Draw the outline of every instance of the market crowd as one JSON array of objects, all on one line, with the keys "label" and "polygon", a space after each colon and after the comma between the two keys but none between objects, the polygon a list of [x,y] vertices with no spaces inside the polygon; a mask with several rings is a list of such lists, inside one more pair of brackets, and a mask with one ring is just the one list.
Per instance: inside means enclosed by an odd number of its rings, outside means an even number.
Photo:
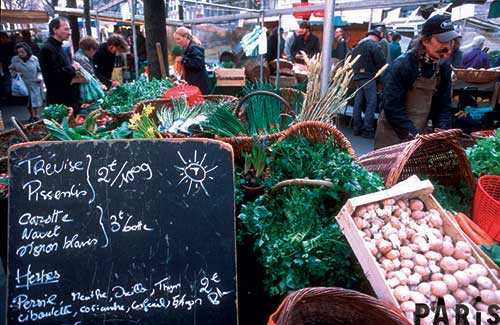
[{"label": "market crowd", "polygon": [[[48,25],[49,37],[45,42],[41,43],[33,38],[29,30],[25,30],[19,35],[14,34],[10,36],[4,32],[0,32],[0,60],[1,82],[0,92],[3,101],[9,96],[20,97],[27,97],[27,108],[30,114],[30,122],[38,120],[40,115],[40,108],[45,105],[56,104],[62,104],[72,108],[76,115],[89,96],[83,95],[85,91],[95,94],[103,94],[103,92],[94,92],[88,87],[97,87],[105,90],[120,85],[119,75],[113,75],[114,70],[121,60],[121,55],[129,51],[129,44],[123,36],[117,33],[107,36],[105,41],[100,44],[97,40],[89,36],[82,37],[75,52],[68,44],[72,32],[66,18],[58,17],[51,20]],[[145,46],[143,41],[139,46],[140,50]],[[146,55],[139,53],[144,61]],[[89,97],[94,101],[97,97]]]}]

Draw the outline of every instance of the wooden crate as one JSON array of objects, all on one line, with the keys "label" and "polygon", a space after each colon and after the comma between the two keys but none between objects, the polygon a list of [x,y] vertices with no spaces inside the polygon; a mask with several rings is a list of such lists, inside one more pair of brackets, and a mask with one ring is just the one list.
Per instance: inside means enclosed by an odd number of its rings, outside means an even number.
[{"label": "wooden crate", "polygon": [[215,70],[216,82],[216,86],[222,87],[226,86],[236,87],[240,86],[244,86],[246,81],[245,76],[245,69],[243,68],[237,69],[221,68]]},{"label": "wooden crate", "polygon": [[[484,265],[487,269],[489,273],[489,277],[498,288],[500,288],[500,281],[491,271],[494,264],[484,253],[480,253],[480,248],[472,242],[458,227],[455,221],[448,216],[440,205],[431,194],[434,188],[429,180],[420,181],[415,175],[405,181],[398,183],[390,189],[354,198],[348,200],[336,217],[336,219],[340,226],[359,262],[377,297],[382,300],[392,304],[399,308],[399,304],[394,295],[391,288],[387,284],[379,263],[371,253],[365,243],[365,241],[354,222],[352,216],[357,207],[382,201],[386,199],[401,199],[418,198],[423,201],[427,210],[432,209],[436,209],[440,214],[442,218],[445,235],[449,236],[455,241],[459,240],[467,242],[472,248],[472,256],[476,259],[476,263]],[[485,260],[485,255],[488,260],[490,261]]]},{"label": "wooden crate", "polygon": [[[281,75],[280,78],[280,88],[286,88],[295,87],[297,84],[297,78],[294,76],[289,76]],[[270,83],[274,85],[275,85],[276,81],[276,76],[270,76],[269,79]]]}]

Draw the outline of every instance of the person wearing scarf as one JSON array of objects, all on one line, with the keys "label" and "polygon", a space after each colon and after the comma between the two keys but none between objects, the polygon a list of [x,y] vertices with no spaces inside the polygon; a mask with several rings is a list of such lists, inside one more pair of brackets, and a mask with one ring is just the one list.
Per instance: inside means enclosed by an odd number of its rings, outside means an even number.
[{"label": "person wearing scarf", "polygon": [[414,139],[419,134],[427,133],[429,119],[432,120],[432,128],[447,129],[451,128],[452,115],[451,98],[451,69],[448,58],[451,54],[453,40],[459,36],[449,18],[443,15],[435,15],[427,20],[422,27],[421,35],[415,39],[413,48],[397,58],[388,69],[384,78],[384,89],[382,101],[382,111],[379,118],[375,137],[375,149],[385,147]]},{"label": "person wearing scarf", "polygon": [[27,108],[29,112],[30,116],[29,122],[33,122],[39,119],[39,109],[43,106],[42,85],[42,81],[41,70],[37,56],[32,55],[31,47],[26,42],[20,42],[15,45],[15,50],[17,55],[12,58],[9,68],[12,77],[20,76],[28,88],[29,94]]},{"label": "person wearing scarf", "polygon": [[291,50],[292,58],[297,59],[301,59],[301,51],[305,52],[309,58],[320,52],[321,48],[320,47],[320,42],[318,37],[311,32],[311,26],[308,22],[304,21],[299,26],[301,30],[301,35],[296,36]]}]

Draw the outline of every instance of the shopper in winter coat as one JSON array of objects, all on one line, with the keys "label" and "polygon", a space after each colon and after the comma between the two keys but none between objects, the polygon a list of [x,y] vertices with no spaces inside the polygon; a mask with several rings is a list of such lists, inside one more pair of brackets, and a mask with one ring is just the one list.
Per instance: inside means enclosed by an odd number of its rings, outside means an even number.
[{"label": "shopper in winter coat", "polygon": [[179,27],[174,34],[174,38],[177,44],[183,47],[184,51],[181,62],[184,68],[184,74],[183,78],[187,83],[198,87],[204,95],[209,94],[210,90],[208,75],[205,65],[205,59],[204,50],[199,39],[192,35],[190,30],[185,27]]},{"label": "shopper in winter coat", "polygon": [[490,64],[489,59],[487,53],[482,51],[485,41],[485,37],[480,35],[475,37],[472,42],[472,50],[464,55],[462,62],[462,68],[470,68],[479,69],[483,68],[486,69],[490,68]]},{"label": "shopper in winter coat", "polygon": [[[381,39],[380,31],[372,30],[353,48],[352,55],[354,58],[360,55],[360,57],[353,67],[354,73],[353,80],[355,83],[357,90],[354,102],[353,115],[354,135],[361,135],[366,138],[373,138],[375,133],[374,126],[374,116],[377,105],[377,95],[376,80],[371,80],[382,67],[386,64],[386,60],[384,56],[381,48],[378,43]],[[362,117],[363,108],[365,108],[364,120]]]},{"label": "shopper in winter coat", "polygon": [[413,139],[418,134],[425,133],[427,128],[429,119],[433,121],[433,127],[444,129],[450,129],[452,113],[451,106],[451,70],[448,58],[452,49],[452,40],[458,37],[449,18],[443,15],[435,15],[425,22],[420,35],[411,50],[400,56],[395,60],[386,72],[384,79],[383,110],[378,121],[375,139],[375,149],[381,148]]},{"label": "shopper in winter coat", "polygon": [[9,69],[12,77],[20,76],[28,88],[29,94],[27,108],[30,114],[29,122],[33,122],[39,119],[39,108],[43,107],[42,84],[41,70],[37,56],[32,55],[32,51],[30,46],[22,41],[16,44],[15,48],[17,55],[13,57]]},{"label": "shopper in winter coat", "polygon": [[44,81],[47,88],[47,104],[63,104],[73,108],[74,114],[78,113],[81,104],[79,86],[78,84],[70,84],[80,66],[77,62],[73,62],[63,49],[62,46],[63,41],[68,40],[71,34],[71,30],[68,21],[60,17],[52,19],[49,26],[50,37],[41,48],[40,57],[39,59]]},{"label": "shopper in winter coat", "polygon": [[86,37],[81,38],[79,44],[79,49],[75,53],[75,58],[74,56],[75,61],[79,63],[81,66],[83,68],[93,76],[96,78],[93,64],[92,59],[96,52],[99,46],[98,42],[93,38],[89,36],[84,36]]},{"label": "shopper in winter coat", "polygon": [[300,24],[300,29],[302,30],[302,34],[295,37],[294,42],[292,46],[292,55],[293,59],[297,59],[297,55],[302,51],[306,53],[309,58],[320,52],[320,42],[318,37],[311,32],[311,25],[305,21]]},{"label": "shopper in winter coat", "polygon": [[100,45],[93,57],[92,60],[94,64],[94,68],[95,74],[98,78],[100,82],[104,84],[107,88],[120,86],[120,82],[117,80],[112,80],[112,76],[113,70],[115,66],[115,62],[117,54],[124,53],[128,51],[128,44],[122,36],[118,34],[113,34],[109,36],[106,42]]},{"label": "shopper in winter coat", "polygon": [[[284,39],[282,35],[283,29],[280,29],[280,31],[278,34],[278,28],[274,28],[269,36],[267,40],[267,51],[266,58],[268,62],[272,61],[279,58],[283,55],[284,51],[285,40]],[[279,54],[278,51],[278,38],[280,43]]]}]

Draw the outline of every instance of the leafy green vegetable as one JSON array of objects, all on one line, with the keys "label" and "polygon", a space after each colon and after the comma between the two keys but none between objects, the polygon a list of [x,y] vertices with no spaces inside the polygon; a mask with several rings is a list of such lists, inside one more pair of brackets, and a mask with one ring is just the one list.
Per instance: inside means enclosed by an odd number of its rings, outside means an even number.
[{"label": "leafy green vegetable", "polygon": [[241,225],[238,229],[239,240],[249,237],[254,239],[254,250],[259,253],[258,259],[265,269],[264,285],[270,295],[283,295],[306,286],[332,286],[351,287],[362,274],[357,273],[352,263],[349,246],[334,218],[338,213],[341,207],[349,197],[376,191],[383,188],[383,181],[379,175],[370,172],[354,162],[347,152],[333,145],[333,138],[326,144],[314,144],[301,137],[275,143],[270,149],[273,151],[270,178],[266,181],[270,187],[286,179],[301,178],[328,180],[333,183],[333,187],[309,187],[291,186],[280,189],[272,198],[261,196],[256,201],[244,204],[238,217]]},{"label": "leafy green vegetable", "polygon": [[164,91],[171,88],[174,85],[170,79],[156,80],[154,79],[149,82],[140,80],[136,80],[132,82],[123,84],[117,87],[108,95],[103,98],[102,108],[113,113],[117,113],[131,111],[133,106],[140,101],[159,98],[163,97]]},{"label": "leafy green vegetable", "polygon": [[494,244],[490,246],[486,245],[482,245],[480,246],[483,251],[490,257],[493,262],[499,266],[500,266],[500,244],[499,244],[495,242]]},{"label": "leafy green vegetable", "polygon": [[463,212],[470,216],[472,205],[474,191],[471,187],[464,182],[463,182],[457,187],[445,187],[439,184],[434,184],[434,190],[433,194],[437,201],[441,204],[443,208],[453,212]]},{"label": "leafy green vegetable", "polygon": [[467,148],[466,153],[471,165],[474,176],[479,177],[482,175],[500,175],[500,129],[498,129],[495,136],[478,140],[474,146]]},{"label": "leafy green vegetable", "polygon": [[41,113],[41,118],[44,119],[53,120],[57,122],[57,123],[61,123],[63,120],[68,114],[68,110],[66,106],[61,104],[51,104],[44,108],[42,112]]}]

